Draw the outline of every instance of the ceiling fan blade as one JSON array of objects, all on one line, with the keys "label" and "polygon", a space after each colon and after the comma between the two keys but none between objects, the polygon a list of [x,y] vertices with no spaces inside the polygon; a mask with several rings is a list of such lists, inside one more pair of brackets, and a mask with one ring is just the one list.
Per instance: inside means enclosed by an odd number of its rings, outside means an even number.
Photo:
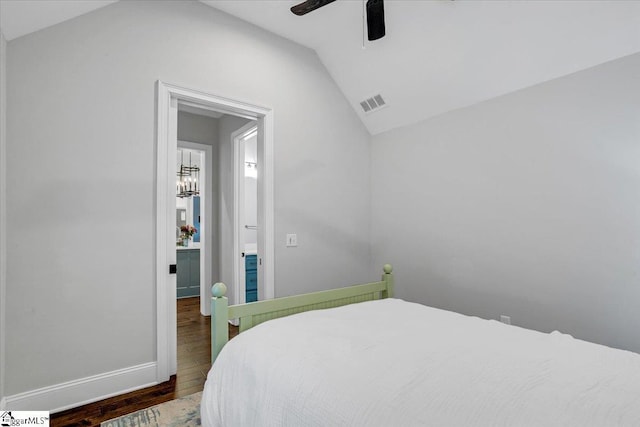
[{"label": "ceiling fan blade", "polygon": [[368,0],[366,4],[367,17],[368,39],[370,41],[377,40],[385,36],[385,30],[384,7],[383,0]]},{"label": "ceiling fan blade", "polygon": [[289,10],[296,15],[301,16],[306,14],[326,5],[335,1],[336,0],[308,0],[294,6]]}]

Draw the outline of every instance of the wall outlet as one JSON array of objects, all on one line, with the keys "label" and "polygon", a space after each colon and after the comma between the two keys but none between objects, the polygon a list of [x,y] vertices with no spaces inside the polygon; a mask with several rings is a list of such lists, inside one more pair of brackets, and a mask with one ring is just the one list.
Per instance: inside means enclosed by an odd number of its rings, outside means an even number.
[{"label": "wall outlet", "polygon": [[504,323],[505,324],[509,325],[511,324],[511,320],[510,316],[500,315],[500,322]]},{"label": "wall outlet", "polygon": [[297,242],[297,234],[287,234],[286,237],[286,246],[289,247],[295,247],[298,245]]}]

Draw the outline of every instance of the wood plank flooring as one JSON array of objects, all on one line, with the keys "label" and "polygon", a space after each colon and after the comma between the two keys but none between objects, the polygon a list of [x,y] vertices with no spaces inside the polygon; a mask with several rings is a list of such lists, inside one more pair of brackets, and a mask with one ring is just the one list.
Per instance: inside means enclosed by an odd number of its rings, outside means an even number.
[{"label": "wood plank flooring", "polygon": [[177,357],[177,366],[176,399],[202,390],[206,377],[211,365],[210,360],[211,356],[210,343],[210,317],[200,316],[199,298],[185,298],[178,300],[178,310],[179,316],[177,320],[178,331],[177,336],[177,346],[178,350]]},{"label": "wood plank flooring", "polygon": [[[158,385],[61,412],[51,415],[51,427],[98,426],[103,421],[194,393],[202,390],[210,365],[210,317],[200,316],[199,307],[199,297],[181,299],[177,301],[177,338],[178,352],[177,356],[178,372],[169,381]],[[238,328],[230,325],[229,330],[230,339],[238,334]]]}]

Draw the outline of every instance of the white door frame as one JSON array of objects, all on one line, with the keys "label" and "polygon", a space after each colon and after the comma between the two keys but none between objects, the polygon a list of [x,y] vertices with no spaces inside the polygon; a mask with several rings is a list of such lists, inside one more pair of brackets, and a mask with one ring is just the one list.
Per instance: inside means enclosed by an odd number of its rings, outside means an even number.
[{"label": "white door frame", "polygon": [[213,157],[212,153],[213,147],[209,145],[180,140],[177,141],[177,148],[184,148],[203,152],[204,161],[200,168],[200,181],[198,184],[200,187],[201,211],[205,214],[200,216],[205,219],[200,222],[200,284],[200,311],[202,315],[209,316],[211,309],[207,296],[207,290],[205,284],[211,283],[213,266],[212,261],[217,255],[213,245],[216,233],[213,222],[213,204],[214,192],[212,187],[213,177]]},{"label": "white door frame", "polygon": [[[169,274],[169,266],[176,263],[175,237],[175,198],[176,194],[175,179],[175,155],[177,148],[177,101],[186,102],[225,113],[256,120],[258,127],[258,153],[260,165],[258,187],[259,198],[258,205],[258,226],[260,233],[258,239],[259,257],[263,260],[258,267],[259,280],[263,282],[265,299],[273,298],[275,293],[274,278],[274,120],[272,109],[169,84],[161,81],[157,81],[157,146],[156,183],[157,187],[156,214],[156,317],[157,343],[157,382],[169,381],[170,376],[177,372],[176,301],[176,285],[175,274]],[[212,284],[205,284],[206,289]]]},{"label": "white door frame", "polygon": [[[246,302],[246,297],[245,267],[244,262],[246,258],[241,256],[245,240],[244,229],[244,191],[245,161],[243,138],[257,129],[257,125],[254,121],[231,133],[231,141],[233,145],[233,172],[234,202],[234,236],[233,241],[234,249],[233,272],[233,282],[235,300],[233,303],[238,304]],[[261,295],[258,291],[259,299],[266,299]],[[257,282],[260,283],[260,277]]]}]

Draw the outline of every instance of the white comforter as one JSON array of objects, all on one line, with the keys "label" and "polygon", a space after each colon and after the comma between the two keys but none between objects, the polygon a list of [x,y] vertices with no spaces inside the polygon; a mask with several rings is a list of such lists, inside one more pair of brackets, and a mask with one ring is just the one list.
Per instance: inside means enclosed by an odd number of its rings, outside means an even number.
[{"label": "white comforter", "polygon": [[201,410],[203,426],[423,426],[635,426],[640,426],[640,355],[582,341],[557,332],[546,334],[393,299],[388,299],[304,313],[264,323],[236,337],[226,345],[210,372],[204,390]]}]

